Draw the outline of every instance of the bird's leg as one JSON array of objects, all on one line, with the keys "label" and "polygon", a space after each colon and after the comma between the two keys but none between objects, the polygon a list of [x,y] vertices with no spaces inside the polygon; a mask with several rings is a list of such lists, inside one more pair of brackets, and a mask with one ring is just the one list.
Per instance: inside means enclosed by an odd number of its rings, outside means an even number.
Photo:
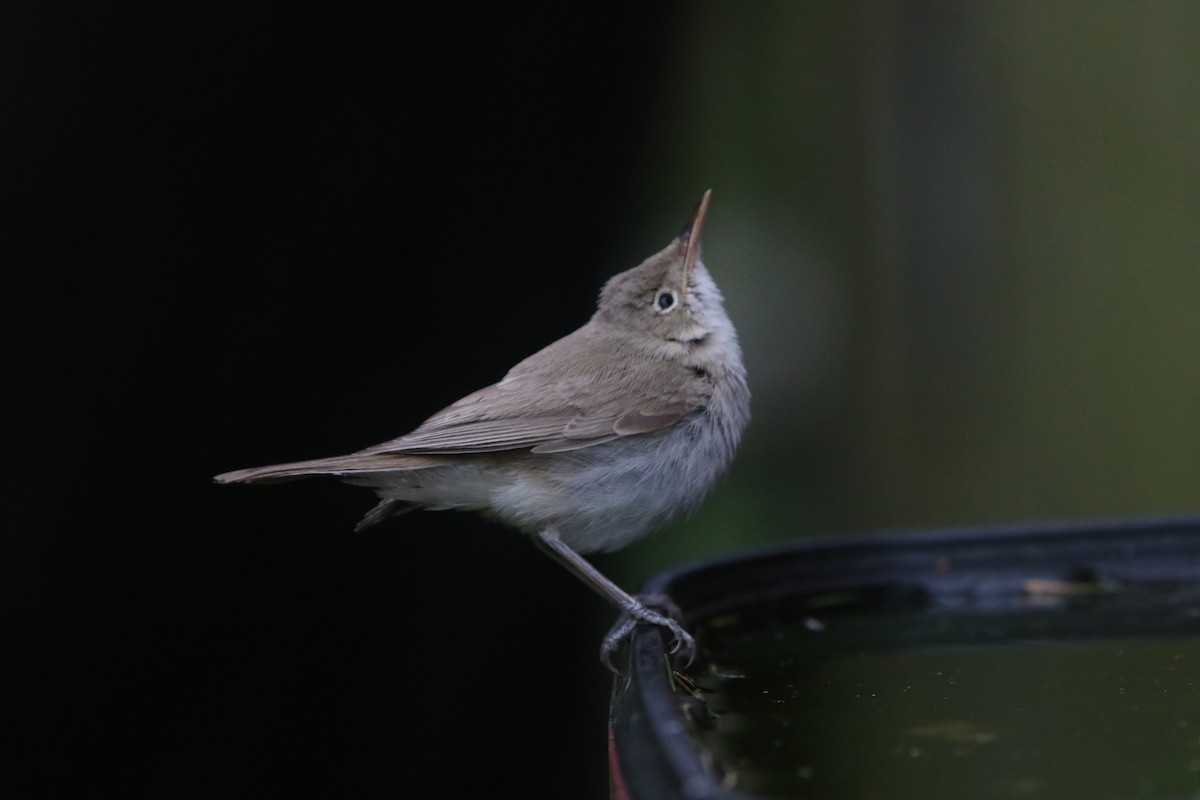
[{"label": "bird's leg", "polygon": [[676,620],[651,608],[642,600],[627,593],[606,577],[590,563],[562,541],[556,531],[551,528],[537,532],[533,538],[539,548],[611,603],[622,611],[622,615],[602,641],[600,656],[602,661],[609,670],[617,672],[612,666],[611,657],[621,642],[640,621],[665,627],[673,637],[672,653],[683,651],[689,665],[694,657],[696,648],[694,639]]}]

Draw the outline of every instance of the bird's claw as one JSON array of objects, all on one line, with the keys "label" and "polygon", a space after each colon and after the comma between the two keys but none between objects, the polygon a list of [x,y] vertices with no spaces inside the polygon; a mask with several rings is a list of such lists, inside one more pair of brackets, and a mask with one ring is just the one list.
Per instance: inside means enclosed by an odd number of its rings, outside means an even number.
[{"label": "bird's claw", "polygon": [[[694,638],[671,616],[679,613],[677,607],[666,598],[638,598],[637,604],[626,609],[602,640],[600,651],[600,660],[613,674],[619,674],[619,670],[614,667],[611,660],[623,640],[627,638],[639,623],[646,623],[660,626],[670,632],[671,638],[669,653],[686,659],[684,666],[690,666],[695,657],[697,648]],[[663,613],[651,607],[652,605],[663,609],[668,613]]]}]

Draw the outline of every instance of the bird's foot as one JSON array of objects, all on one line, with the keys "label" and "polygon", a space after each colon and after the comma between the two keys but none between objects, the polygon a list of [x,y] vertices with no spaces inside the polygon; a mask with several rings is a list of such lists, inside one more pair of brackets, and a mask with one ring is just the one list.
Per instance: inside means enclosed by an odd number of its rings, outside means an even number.
[{"label": "bird's foot", "polygon": [[694,638],[673,618],[681,612],[667,597],[634,597],[634,604],[627,607],[603,639],[600,651],[600,659],[611,672],[619,674],[611,660],[614,653],[639,623],[654,624],[666,629],[671,635],[670,653],[686,660],[683,666],[690,666],[696,655],[696,644]]}]

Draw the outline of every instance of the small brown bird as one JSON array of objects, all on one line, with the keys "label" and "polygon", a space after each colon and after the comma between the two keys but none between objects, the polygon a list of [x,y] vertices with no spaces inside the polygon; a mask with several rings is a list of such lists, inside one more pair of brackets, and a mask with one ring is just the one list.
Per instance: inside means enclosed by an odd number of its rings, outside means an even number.
[{"label": "small brown bird", "polygon": [[611,653],[639,621],[662,626],[671,632],[674,650],[694,656],[695,641],[669,613],[621,590],[579,554],[615,550],[692,511],[729,466],[749,418],[749,393],[736,333],[723,308],[721,294],[700,259],[699,239],[711,192],[706,192],[679,237],[635,268],[611,277],[601,292],[596,313],[586,325],[515,365],[501,381],[460,399],[404,436],[349,455],[233,471],[215,477],[218,483],[257,483],[328,474],[375,490],[382,500],[358,523],[359,530],[415,508],[474,511],[530,534],[538,546],[621,610],[623,616],[604,639],[600,657],[611,670]]}]

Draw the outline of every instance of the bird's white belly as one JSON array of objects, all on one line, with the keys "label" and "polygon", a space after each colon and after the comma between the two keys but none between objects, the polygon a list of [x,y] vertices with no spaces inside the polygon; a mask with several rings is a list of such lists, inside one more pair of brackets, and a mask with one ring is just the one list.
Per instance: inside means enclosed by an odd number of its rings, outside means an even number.
[{"label": "bird's white belly", "polygon": [[657,529],[675,517],[692,512],[725,469],[733,453],[696,453],[717,443],[704,434],[704,422],[695,419],[691,424],[657,434],[629,438],[568,453],[557,454],[553,470],[520,470],[513,481],[496,486],[489,509],[499,519],[527,532],[553,527],[568,546],[580,553],[615,550]]}]

